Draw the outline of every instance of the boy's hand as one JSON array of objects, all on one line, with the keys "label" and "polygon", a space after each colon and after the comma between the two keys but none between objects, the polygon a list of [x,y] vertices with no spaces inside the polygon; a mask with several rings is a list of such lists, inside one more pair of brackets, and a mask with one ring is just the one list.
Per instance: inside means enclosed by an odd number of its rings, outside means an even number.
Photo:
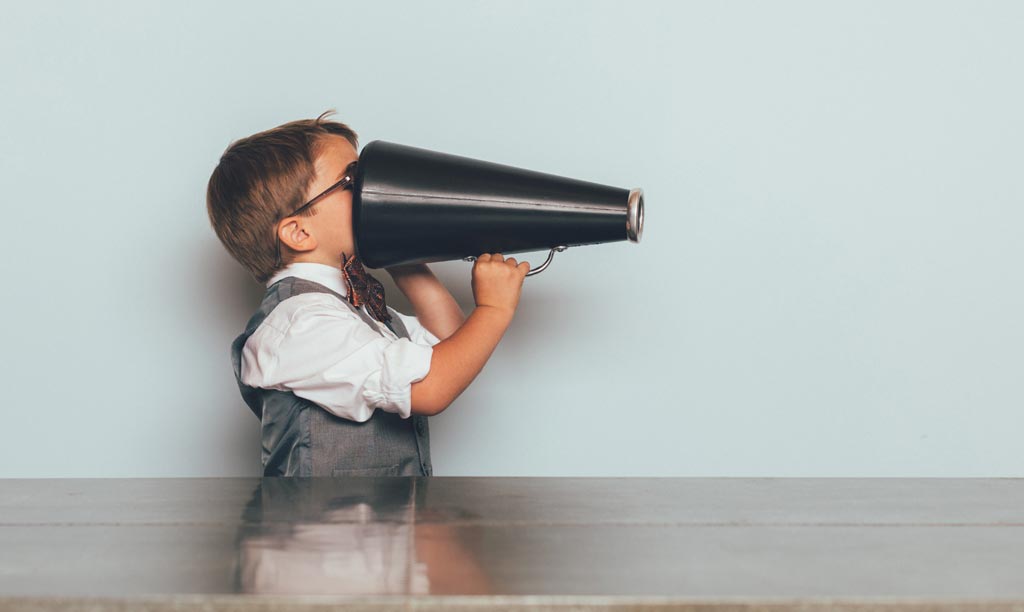
[{"label": "boy's hand", "polygon": [[472,271],[472,287],[477,307],[492,307],[507,311],[511,317],[517,308],[523,282],[530,269],[529,261],[517,264],[515,258],[510,257],[506,259],[499,253],[492,254],[484,253],[477,258]]}]

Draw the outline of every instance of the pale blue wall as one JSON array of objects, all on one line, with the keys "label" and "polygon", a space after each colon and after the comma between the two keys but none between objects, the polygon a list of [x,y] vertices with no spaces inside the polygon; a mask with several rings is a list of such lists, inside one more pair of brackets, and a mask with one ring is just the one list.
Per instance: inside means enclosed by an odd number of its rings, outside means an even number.
[{"label": "pale blue wall", "polygon": [[[258,474],[258,424],[237,394],[227,350],[263,293],[215,239],[204,210],[205,181],[230,140],[332,107],[368,141],[383,139],[624,187],[643,186],[647,205],[644,241],[570,249],[525,284],[518,316],[481,375],[448,411],[431,421],[437,475],[718,476],[1024,476],[1024,323],[1024,242],[1024,4],[1017,2],[532,2],[215,2],[23,2],[6,6],[0,24],[0,171],[4,216],[2,477],[209,476]],[[469,262],[431,265],[468,311],[473,306]],[[408,313],[408,304],[381,270],[391,304]]]}]

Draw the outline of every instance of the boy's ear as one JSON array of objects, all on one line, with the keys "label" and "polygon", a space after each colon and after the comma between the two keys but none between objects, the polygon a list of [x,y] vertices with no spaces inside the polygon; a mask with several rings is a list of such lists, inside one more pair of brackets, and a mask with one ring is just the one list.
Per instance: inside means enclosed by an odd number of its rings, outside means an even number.
[{"label": "boy's ear", "polygon": [[306,229],[299,221],[293,218],[279,228],[279,236],[282,243],[295,251],[304,252],[314,250],[318,245],[315,237],[310,233]]}]

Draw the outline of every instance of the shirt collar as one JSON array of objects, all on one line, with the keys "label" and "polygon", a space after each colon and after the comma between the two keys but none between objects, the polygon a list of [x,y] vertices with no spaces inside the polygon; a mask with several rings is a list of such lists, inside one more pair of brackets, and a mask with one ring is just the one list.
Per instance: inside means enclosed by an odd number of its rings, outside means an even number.
[{"label": "shirt collar", "polygon": [[292,262],[272,276],[266,283],[267,287],[286,277],[293,276],[319,283],[343,296],[347,296],[347,289],[340,268],[326,264],[313,262]]}]

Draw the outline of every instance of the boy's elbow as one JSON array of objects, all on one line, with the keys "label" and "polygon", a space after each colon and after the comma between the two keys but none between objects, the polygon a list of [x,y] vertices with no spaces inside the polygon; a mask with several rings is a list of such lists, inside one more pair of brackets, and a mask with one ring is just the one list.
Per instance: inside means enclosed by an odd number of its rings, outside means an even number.
[{"label": "boy's elbow", "polygon": [[411,385],[411,413],[416,415],[431,416],[438,414],[447,408],[450,402],[446,401],[425,379]]},{"label": "boy's elbow", "polygon": [[418,403],[414,402],[411,407],[411,414],[423,416],[434,416],[442,412],[448,406],[439,402],[422,402]]}]

